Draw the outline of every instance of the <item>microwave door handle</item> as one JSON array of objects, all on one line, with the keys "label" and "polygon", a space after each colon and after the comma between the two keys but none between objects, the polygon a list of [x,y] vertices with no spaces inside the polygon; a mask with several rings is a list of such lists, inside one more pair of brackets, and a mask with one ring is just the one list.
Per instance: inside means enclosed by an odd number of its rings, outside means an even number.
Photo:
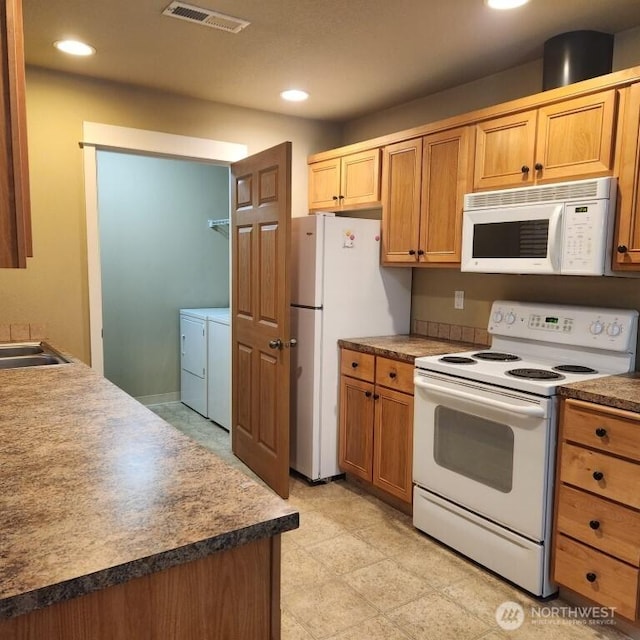
[{"label": "microwave door handle", "polygon": [[549,225],[549,238],[548,253],[550,257],[552,268],[554,272],[559,272],[561,268],[560,260],[561,238],[561,225],[563,206],[558,204],[551,215]]},{"label": "microwave door handle", "polygon": [[448,396],[460,399],[467,400],[490,407],[500,409],[516,414],[538,417],[544,417],[545,411],[543,407],[539,406],[517,406],[491,398],[480,397],[474,394],[465,392],[460,390],[454,390],[449,388],[445,390],[439,389],[426,382],[419,378],[414,378],[414,384],[418,387],[422,388],[435,395]]}]

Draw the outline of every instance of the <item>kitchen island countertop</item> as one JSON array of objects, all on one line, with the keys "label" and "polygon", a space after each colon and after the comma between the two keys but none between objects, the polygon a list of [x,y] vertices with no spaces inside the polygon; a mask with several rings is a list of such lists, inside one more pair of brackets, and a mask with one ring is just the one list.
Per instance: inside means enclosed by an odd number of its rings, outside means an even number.
[{"label": "kitchen island countertop", "polygon": [[479,350],[486,349],[486,345],[480,345],[434,338],[413,334],[397,335],[342,339],[338,340],[338,346],[374,355],[395,359],[413,364],[416,357],[446,354],[471,350],[475,348]]},{"label": "kitchen island countertop", "polygon": [[282,533],[298,527],[298,513],[283,500],[184,435],[81,362],[72,364],[0,370],[0,621],[178,565]]}]

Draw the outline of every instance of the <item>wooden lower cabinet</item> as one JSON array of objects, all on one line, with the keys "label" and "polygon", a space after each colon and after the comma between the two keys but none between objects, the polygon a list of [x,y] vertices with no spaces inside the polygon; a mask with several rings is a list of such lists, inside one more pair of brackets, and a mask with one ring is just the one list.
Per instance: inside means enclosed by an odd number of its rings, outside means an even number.
[{"label": "wooden lower cabinet", "polygon": [[563,399],[561,403],[554,532],[553,578],[556,583],[589,598],[601,606],[614,607],[617,614],[635,622],[640,616],[640,447],[640,415],[579,400]]},{"label": "wooden lower cabinet", "polygon": [[366,361],[362,361],[362,354],[343,348],[341,355],[339,463],[342,470],[364,481],[385,494],[408,505],[412,503],[413,394],[406,391],[413,390],[413,365],[386,358],[366,355]]},{"label": "wooden lower cabinet", "polygon": [[222,639],[263,640],[277,640],[281,637],[280,610],[280,536],[276,535],[198,559],[68,600],[59,602],[13,618],[0,620],[0,639],[5,640],[129,640],[135,639],[174,640],[218,640]]}]

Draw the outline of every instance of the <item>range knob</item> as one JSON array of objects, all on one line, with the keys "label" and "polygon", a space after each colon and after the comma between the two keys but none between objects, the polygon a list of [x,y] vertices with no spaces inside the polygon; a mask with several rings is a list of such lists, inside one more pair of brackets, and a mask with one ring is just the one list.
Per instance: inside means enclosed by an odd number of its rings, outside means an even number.
[{"label": "range knob", "polygon": [[615,337],[621,334],[622,330],[622,326],[616,322],[613,322],[607,326],[606,332],[609,336],[614,337]]},{"label": "range knob", "polygon": [[494,322],[498,323],[502,322],[503,318],[503,313],[499,310],[494,312],[492,317]]},{"label": "range knob", "polygon": [[510,325],[514,323],[516,319],[516,317],[514,313],[512,312],[510,312],[506,314],[505,319],[506,323]]},{"label": "range knob", "polygon": [[590,330],[591,334],[596,335],[600,335],[604,329],[604,324],[600,321],[598,320],[593,322],[590,326]]}]

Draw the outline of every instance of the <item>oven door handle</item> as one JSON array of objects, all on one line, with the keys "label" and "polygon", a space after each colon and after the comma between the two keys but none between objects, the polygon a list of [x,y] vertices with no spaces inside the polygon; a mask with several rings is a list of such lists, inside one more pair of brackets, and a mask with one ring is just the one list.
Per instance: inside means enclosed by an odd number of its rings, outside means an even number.
[{"label": "oven door handle", "polygon": [[458,390],[447,389],[445,390],[439,389],[419,378],[414,378],[414,385],[434,394],[446,397],[451,397],[470,401],[490,407],[500,409],[514,414],[518,414],[528,416],[541,417],[545,417],[545,409],[540,406],[520,406],[511,404],[494,399],[484,397]]}]

